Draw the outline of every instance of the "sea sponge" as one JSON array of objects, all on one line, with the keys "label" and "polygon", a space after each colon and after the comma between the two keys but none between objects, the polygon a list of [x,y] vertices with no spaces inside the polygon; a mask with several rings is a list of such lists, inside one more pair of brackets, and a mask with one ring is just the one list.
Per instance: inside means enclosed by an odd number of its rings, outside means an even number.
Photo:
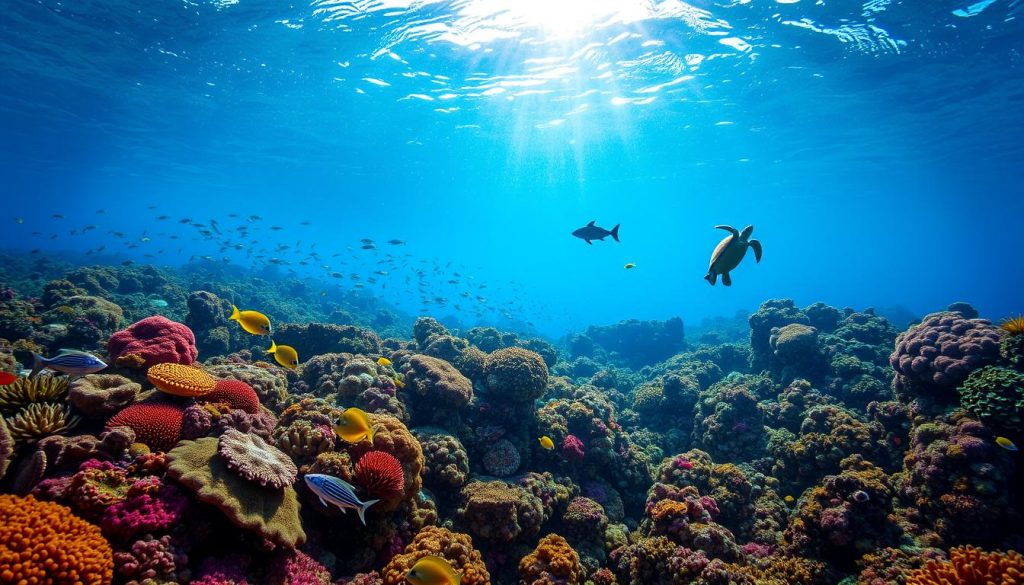
[{"label": "sea sponge", "polygon": [[183,420],[183,410],[179,405],[156,403],[137,403],[126,408],[110,419],[106,425],[107,430],[122,426],[130,428],[135,434],[135,440],[146,445],[153,451],[167,451],[171,449],[181,440]]},{"label": "sea sponge", "polygon": [[549,373],[542,357],[536,353],[519,347],[511,347],[493,351],[485,360],[484,371],[488,388],[495,398],[516,402],[524,402],[536,399],[542,396],[547,385]]},{"label": "sea sponge", "polygon": [[38,501],[32,496],[23,497],[0,495],[0,555],[0,581],[7,583],[47,583],[55,585],[108,585],[113,577],[112,549],[97,527],[77,517],[66,507],[55,503]]},{"label": "sea sponge", "polygon": [[288,456],[256,435],[243,433],[235,429],[227,429],[218,439],[218,453],[228,468],[235,472],[245,479],[273,489],[280,489],[293,484],[299,470]]},{"label": "sea sponge", "polygon": [[173,363],[159,363],[150,367],[147,372],[147,379],[160,390],[168,394],[193,398],[203,396],[213,391],[216,385],[216,380],[201,368]]},{"label": "sea sponge", "polygon": [[100,522],[104,535],[123,542],[147,533],[153,534],[170,530],[180,523],[186,512],[190,508],[192,500],[176,486],[162,481],[157,476],[147,476],[131,483],[123,500],[113,504],[103,513]]},{"label": "sea sponge", "polygon": [[355,467],[355,480],[371,498],[386,499],[393,498],[402,494],[404,490],[404,479],[402,466],[398,460],[388,453],[381,451],[370,451],[360,458]]},{"label": "sea sponge", "polygon": [[498,543],[507,543],[522,538],[529,538],[537,533],[543,520],[543,506],[541,500],[523,488],[500,481],[485,482],[475,481],[465,485],[460,494],[461,501],[456,514],[456,523],[466,527],[470,533],[483,539]]},{"label": "sea sponge", "polygon": [[906,577],[906,585],[1017,585],[1024,582],[1024,557],[1015,551],[1003,552],[988,552],[969,546],[951,548],[949,561],[931,560],[925,567],[916,570]]},{"label": "sea sponge", "polygon": [[447,560],[454,570],[461,574],[461,585],[490,585],[490,576],[480,554],[473,546],[471,537],[466,534],[452,532],[445,528],[426,526],[420,530],[402,553],[394,556],[381,571],[383,585],[407,585],[406,574],[420,558],[431,555],[439,556]]},{"label": "sea sponge", "polygon": [[583,582],[584,574],[579,555],[564,538],[556,534],[550,534],[541,539],[534,551],[522,558],[519,564],[519,576],[521,585],[578,585]]},{"label": "sea sponge", "polygon": [[19,377],[12,383],[6,386],[0,386],[0,413],[11,415],[33,403],[52,402],[62,401],[68,391],[70,378],[66,376],[38,376],[34,378]]},{"label": "sea sponge", "polygon": [[199,501],[213,505],[218,508],[234,523],[276,543],[290,547],[295,547],[305,542],[306,536],[301,524],[298,499],[293,488],[273,489],[245,479],[231,470],[218,454],[218,438],[205,437],[192,441],[184,441],[167,454],[167,474],[196,493],[196,497]]},{"label": "sea sponge", "polygon": [[69,402],[89,418],[99,420],[110,416],[133,402],[135,398],[141,390],[141,385],[132,381],[126,377],[115,374],[92,374],[77,379],[71,383],[68,398]]},{"label": "sea sponge", "polygon": [[51,403],[33,403],[17,412],[14,416],[6,419],[6,424],[11,436],[17,441],[32,443],[47,436],[62,434],[75,426],[80,420],[79,416],[72,415],[69,407]]},{"label": "sea sponge", "polygon": [[130,367],[142,369],[161,363],[172,363],[190,365],[199,357],[194,334],[186,325],[172,321],[162,316],[157,315],[143,319],[112,335],[107,344],[108,351],[115,364],[121,367]]},{"label": "sea sponge", "polygon": [[995,366],[987,366],[970,373],[960,388],[960,396],[961,406],[990,426],[1000,432],[1015,431],[1020,428],[1024,415],[1024,374],[1011,369]]},{"label": "sea sponge", "polygon": [[402,464],[404,478],[404,491],[399,495],[392,498],[385,498],[374,507],[378,511],[391,511],[397,509],[401,503],[417,497],[422,487],[422,476],[424,461],[423,454],[419,443],[400,420],[390,415],[372,413],[368,415],[371,425],[377,428],[372,447],[367,440],[356,444],[345,444],[341,447],[356,461],[366,453],[373,450],[382,451],[390,454]]},{"label": "sea sponge", "polygon": [[473,387],[471,381],[464,376],[449,362],[430,356],[417,354],[410,357],[406,363],[403,370],[406,386],[417,394],[428,399],[431,405],[439,403],[452,408],[460,408],[468,404],[473,397]]},{"label": "sea sponge", "polygon": [[250,414],[256,414],[260,412],[260,403],[258,395],[250,385],[242,380],[228,379],[216,380],[214,389],[201,397],[202,401],[213,403],[226,403],[233,409],[238,409]]}]

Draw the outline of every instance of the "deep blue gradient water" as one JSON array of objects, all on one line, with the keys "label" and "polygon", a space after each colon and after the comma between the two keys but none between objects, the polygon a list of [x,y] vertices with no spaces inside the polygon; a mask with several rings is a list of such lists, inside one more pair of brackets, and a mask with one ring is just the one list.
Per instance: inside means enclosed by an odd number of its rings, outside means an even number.
[{"label": "deep blue gradient water", "polygon": [[[586,0],[328,1],[301,3],[261,0],[164,2],[12,0],[0,12],[0,180],[4,203],[0,248],[53,250],[85,262],[234,263],[322,281],[328,287],[363,287],[414,314],[456,315],[469,324],[520,318],[553,337],[573,328],[625,319],[728,315],[776,296],[862,308],[901,305],[919,314],[965,299],[994,319],[1020,310],[1024,281],[1020,221],[1024,214],[1024,4],[1021,0],[900,2],[766,1],[703,2]],[[733,275],[732,289],[702,281],[711,252],[723,234],[715,224],[752,225],[766,252],[759,266],[749,256]],[[568,234],[592,219],[608,229],[619,222],[622,242],[584,243]],[[362,250],[361,238],[373,239],[376,249]]]}]

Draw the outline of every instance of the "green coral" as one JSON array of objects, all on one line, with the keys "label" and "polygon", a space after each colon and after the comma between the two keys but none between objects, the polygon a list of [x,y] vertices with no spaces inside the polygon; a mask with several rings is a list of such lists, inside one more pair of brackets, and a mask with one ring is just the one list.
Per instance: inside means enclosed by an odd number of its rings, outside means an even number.
[{"label": "green coral", "polygon": [[960,388],[961,406],[989,425],[1002,431],[1018,429],[1024,416],[1024,374],[1008,368],[993,366],[988,366],[971,372]]}]

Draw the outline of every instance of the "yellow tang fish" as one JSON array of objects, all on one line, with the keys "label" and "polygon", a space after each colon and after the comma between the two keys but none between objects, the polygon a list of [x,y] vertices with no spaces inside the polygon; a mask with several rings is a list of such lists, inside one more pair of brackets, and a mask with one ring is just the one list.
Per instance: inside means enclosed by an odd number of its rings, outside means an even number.
[{"label": "yellow tang fish", "polygon": [[788,504],[789,504],[793,503],[794,499],[795,498],[791,495],[787,495],[784,497],[784,501]]},{"label": "yellow tang fish", "polygon": [[628,263],[624,265],[624,268],[628,270],[636,267],[636,264],[634,263]]},{"label": "yellow tang fish", "polygon": [[396,375],[392,379],[396,386],[396,388],[400,389],[404,389],[405,385],[404,381],[400,377]]},{"label": "yellow tang fish", "polygon": [[455,571],[447,560],[438,556],[431,555],[420,558],[406,574],[406,580],[413,585],[460,585],[461,575]]},{"label": "yellow tang fish", "polygon": [[1009,451],[1014,452],[1018,451],[1018,448],[1013,441],[1005,437],[999,436],[994,440],[998,445],[1004,449]]},{"label": "yellow tang fish", "polygon": [[541,436],[538,440],[542,448],[546,450],[551,450],[554,448],[554,444],[551,438],[545,435],[546,436]]},{"label": "yellow tang fish", "polygon": [[359,443],[366,439],[372,447],[374,436],[376,432],[376,427],[371,426],[367,413],[357,407],[353,407],[345,410],[335,423],[334,430],[339,437],[345,441],[351,443]]},{"label": "yellow tang fish", "polygon": [[270,335],[272,332],[271,324],[268,318],[260,312],[250,310],[244,311],[240,311],[236,306],[232,305],[232,313],[228,320],[237,320],[245,332],[255,335]]},{"label": "yellow tang fish", "polygon": [[388,366],[392,365],[392,364],[391,360],[383,356],[379,358],[378,359],[376,363],[381,366]]},{"label": "yellow tang fish", "polygon": [[272,347],[266,352],[273,355],[278,364],[286,368],[293,370],[297,368],[299,361],[297,352],[293,347],[286,345],[277,345],[272,339]]}]

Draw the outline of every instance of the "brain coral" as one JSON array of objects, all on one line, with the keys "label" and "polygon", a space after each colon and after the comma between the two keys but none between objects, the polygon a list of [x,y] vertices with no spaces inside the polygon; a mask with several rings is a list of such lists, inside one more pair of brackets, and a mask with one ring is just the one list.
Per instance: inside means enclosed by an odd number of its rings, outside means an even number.
[{"label": "brain coral", "polygon": [[468,528],[470,533],[483,539],[495,542],[511,542],[521,537],[527,538],[537,533],[543,520],[543,506],[541,500],[523,488],[500,481],[485,482],[475,481],[465,486],[461,493],[461,502],[456,513],[456,522]]},{"label": "brain coral", "polygon": [[906,585],[1017,585],[1024,582],[1024,557],[1014,551],[1004,553],[983,551],[970,546],[953,548],[950,552],[950,559],[946,561],[932,560],[924,567],[916,570],[907,577]]},{"label": "brain coral", "polygon": [[0,526],[0,581],[7,583],[34,583],[60,585],[105,585],[111,582],[113,574],[113,560],[111,546],[101,535],[99,528],[77,517],[66,507],[55,503],[38,501],[31,496],[22,498],[10,495],[0,495],[0,517],[4,518]]},{"label": "brain coral", "polygon": [[235,429],[228,429],[218,438],[218,453],[228,468],[237,473],[245,479],[273,489],[281,489],[294,483],[298,472],[297,468],[290,458],[280,450],[269,444],[257,435],[243,433]]},{"label": "brain coral", "polygon": [[492,581],[479,552],[473,548],[472,540],[468,534],[455,533],[441,527],[427,526],[419,531],[402,553],[395,556],[381,571],[383,585],[407,585],[406,574],[420,558],[431,555],[439,556],[447,560],[455,571],[461,574],[461,585],[487,585]]},{"label": "brain coral", "polygon": [[218,439],[214,437],[206,437],[193,441],[185,441],[167,454],[167,474],[196,493],[197,500],[213,505],[218,508],[234,523],[278,544],[290,547],[295,547],[305,542],[306,536],[301,524],[298,499],[293,488],[273,489],[245,479],[229,469],[226,463],[218,454]]},{"label": "brain coral", "polygon": [[260,412],[260,401],[254,389],[247,383],[241,380],[229,379],[216,380],[214,389],[202,397],[203,402],[221,402],[226,403],[233,409],[239,409],[251,414],[256,414]]},{"label": "brain coral", "polygon": [[584,574],[578,553],[574,550],[564,538],[556,534],[550,534],[541,539],[534,551],[522,558],[519,564],[519,571],[520,583],[526,585],[578,585],[583,582]]},{"label": "brain coral", "polygon": [[392,498],[402,494],[404,490],[404,478],[402,466],[396,458],[384,451],[370,451],[360,458],[355,467],[355,479],[371,498],[384,499]]},{"label": "brain coral", "polygon": [[135,434],[136,441],[144,444],[154,451],[167,451],[173,448],[181,438],[183,419],[183,409],[177,405],[163,404],[138,403],[127,407],[109,420],[105,426],[109,429],[120,426],[130,427]]},{"label": "brain coral", "polygon": [[199,397],[209,393],[215,389],[216,381],[212,376],[199,367],[188,366],[175,363],[159,363],[150,367],[147,373],[147,379],[160,390],[168,394],[186,397]]},{"label": "brain coral", "polygon": [[543,359],[537,353],[517,347],[510,347],[495,351],[487,356],[483,366],[488,388],[497,398],[517,402],[533,400],[542,396],[547,385],[549,373]]},{"label": "brain coral", "polygon": [[189,365],[195,362],[198,356],[195,335],[186,325],[172,321],[162,316],[157,315],[146,318],[111,336],[107,345],[108,351],[115,364],[122,367],[136,367],[142,370],[158,363],[173,363]]},{"label": "brain coral", "polygon": [[929,315],[922,321],[897,337],[895,349],[889,359],[891,365],[907,384],[902,384],[904,390],[917,394],[922,392],[948,394],[967,378],[971,371],[992,363],[999,359],[1000,330],[988,321],[981,319],[966,319],[959,313],[941,312]]},{"label": "brain coral", "polygon": [[88,417],[95,419],[102,419],[110,416],[134,401],[135,397],[141,390],[141,385],[133,382],[126,377],[114,374],[92,374],[77,379],[71,383],[68,398],[69,402]]},{"label": "brain coral", "polygon": [[404,370],[406,384],[414,392],[429,399],[433,403],[438,402],[453,408],[459,408],[465,406],[473,397],[473,390],[472,383],[447,361],[429,356],[416,354],[410,357]]}]

